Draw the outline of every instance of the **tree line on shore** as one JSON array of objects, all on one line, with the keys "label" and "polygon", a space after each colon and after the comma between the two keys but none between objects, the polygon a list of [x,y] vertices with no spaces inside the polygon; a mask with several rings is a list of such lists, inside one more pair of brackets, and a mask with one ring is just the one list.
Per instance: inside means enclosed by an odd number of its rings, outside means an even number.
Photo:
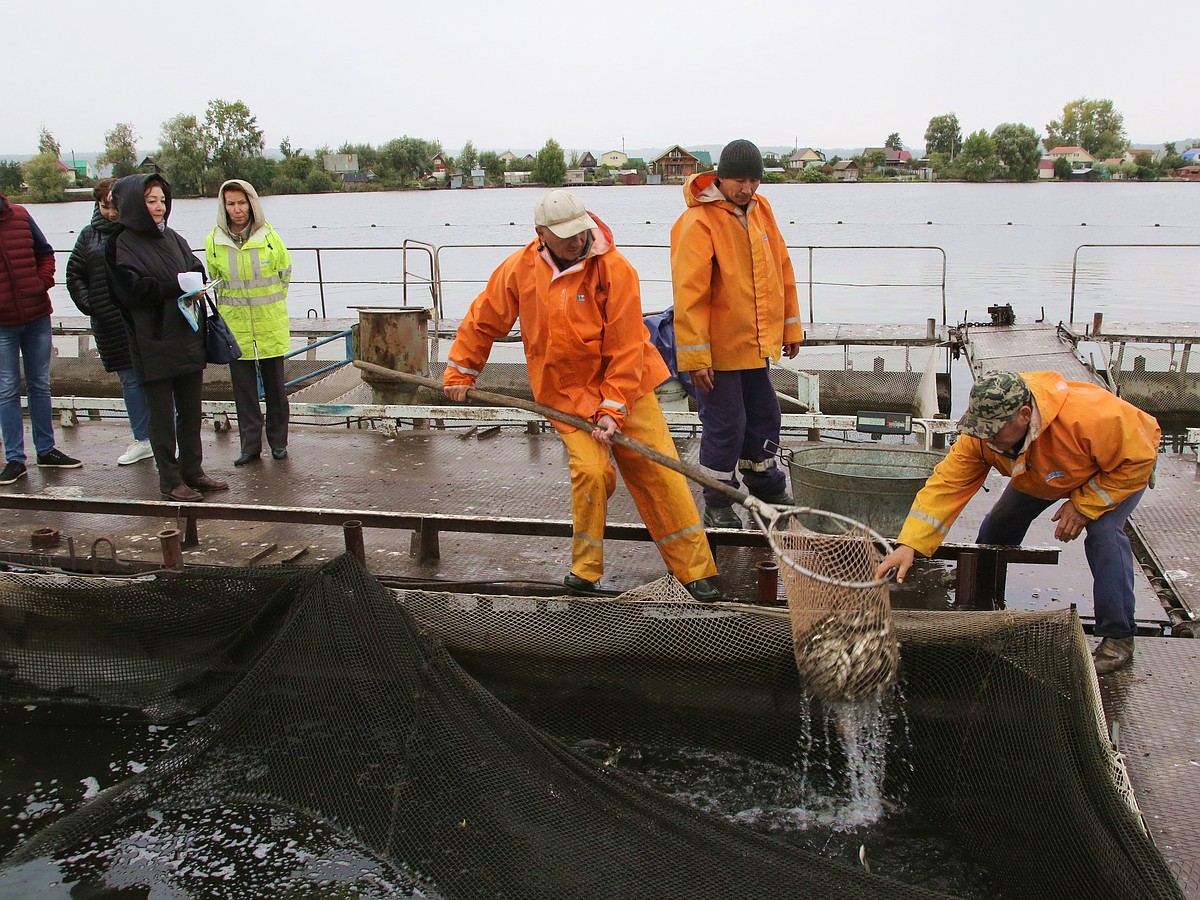
[{"label": "tree line on shore", "polygon": [[[153,161],[170,181],[177,196],[213,196],[222,182],[232,177],[250,181],[263,194],[316,193],[349,190],[393,190],[425,186],[437,158],[465,175],[481,170],[486,184],[501,185],[511,167],[529,171],[530,182],[546,185],[563,185],[568,168],[579,164],[577,151],[568,159],[560,144],[551,137],[530,162],[507,164],[496,151],[478,151],[469,139],[455,157],[446,152],[440,141],[404,136],[376,145],[346,142],[335,149],[324,145],[307,154],[285,137],[278,148],[281,159],[265,157],[263,132],[245,102],[211,99],[202,117],[182,112],[163,123]],[[1082,98],[1064,104],[1062,116],[1046,125],[1044,137],[1025,123],[1005,123],[964,136],[954,112],[933,116],[925,132],[925,157],[902,166],[888,165],[886,150],[904,150],[899,132],[890,133],[883,148],[853,157],[862,180],[883,181],[910,176],[912,168],[930,169],[936,178],[980,182],[996,180],[1030,181],[1038,178],[1043,147],[1078,146],[1099,160],[1124,157],[1128,146],[1123,115],[1115,110],[1111,100]],[[60,164],[61,146],[44,125],[38,136],[38,155],[23,163],[0,161],[0,193],[40,202],[65,200],[69,177]],[[136,172],[142,162],[136,149],[139,136],[131,123],[117,123],[104,137],[105,149],[96,161],[118,177]],[[1105,174],[1140,180],[1155,180],[1184,164],[1174,144],[1165,144],[1160,158],[1145,150],[1102,170]],[[798,170],[787,170],[786,160],[767,153],[764,164],[784,172],[769,172],[764,180],[816,183],[834,180],[832,170],[839,157]],[[324,158],[331,153],[355,155],[368,180],[351,183],[324,168]],[[1056,159],[1055,178],[1071,178],[1071,161]],[[588,179],[602,181],[608,172],[602,168]],[[645,162],[632,159],[627,167],[645,169]],[[87,187],[86,177],[76,183]]]}]

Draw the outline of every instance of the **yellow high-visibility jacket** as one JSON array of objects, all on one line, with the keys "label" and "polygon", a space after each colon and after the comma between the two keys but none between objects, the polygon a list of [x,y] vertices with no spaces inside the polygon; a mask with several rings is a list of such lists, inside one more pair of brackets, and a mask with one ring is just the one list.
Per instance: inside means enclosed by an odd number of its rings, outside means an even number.
[{"label": "yellow high-visibility jacket", "polygon": [[[537,402],[593,421],[608,413],[620,428],[634,402],[671,377],[643,322],[637,271],[612,244],[611,230],[591,212],[597,223],[589,256],[560,273],[547,252],[535,240],[506,259],[492,275],[486,288],[474,301],[458,329],[442,379],[446,385],[473,385],[487,360],[494,341],[507,335],[519,317],[532,392]],[[574,427],[554,422],[555,429],[566,434],[575,431]]]},{"label": "yellow high-visibility jacket", "polygon": [[778,361],[783,345],[804,340],[792,262],[768,201],[757,194],[744,213],[720,194],[713,171],[691,176],[683,186],[687,208],[671,229],[671,261],[674,296],[674,318],[678,369],[685,372],[711,367],[721,371],[762,368],[768,359]]},{"label": "yellow high-visibility jacket", "polygon": [[1096,384],[1066,381],[1058,372],[1019,373],[1031,389],[1041,425],[1015,459],[1002,455],[977,438],[962,434],[916,497],[897,541],[927,556],[933,553],[946,537],[954,521],[983,484],[991,467],[1012,479],[1013,486],[1024,493],[1046,499],[1069,498],[1076,509],[1089,520],[1095,520],[1134,493],[1146,487],[1153,472],[1162,431],[1155,418]]},{"label": "yellow high-visibility jacket", "polygon": [[216,289],[218,310],[233,332],[242,351],[242,360],[285,356],[291,349],[287,297],[292,270],[290,253],[281,238],[266,221],[257,193],[247,181],[230,180],[221,187],[234,186],[248,195],[256,227],[240,247],[230,235],[228,219],[218,193],[218,224],[206,239],[206,259],[210,276],[225,282]]}]

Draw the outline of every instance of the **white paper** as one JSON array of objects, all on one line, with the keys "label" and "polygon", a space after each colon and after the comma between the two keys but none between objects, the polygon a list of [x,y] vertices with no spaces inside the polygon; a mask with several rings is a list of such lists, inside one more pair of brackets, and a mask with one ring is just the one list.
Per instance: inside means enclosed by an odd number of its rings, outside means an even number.
[{"label": "white paper", "polygon": [[203,289],[204,285],[203,273],[189,271],[180,273],[177,277],[180,288],[185,293],[194,293]]}]

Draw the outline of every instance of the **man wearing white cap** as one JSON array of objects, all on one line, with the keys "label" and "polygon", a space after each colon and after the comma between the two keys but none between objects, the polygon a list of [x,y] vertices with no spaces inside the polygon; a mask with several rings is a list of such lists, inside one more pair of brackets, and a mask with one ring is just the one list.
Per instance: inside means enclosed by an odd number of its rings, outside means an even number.
[{"label": "man wearing white cap", "polygon": [[573,533],[571,570],[563,582],[572,592],[591,593],[603,575],[603,540],[607,503],[616,486],[613,458],[669,570],[697,601],[713,602],[722,596],[711,580],[717,571],[693,497],[683,476],[611,441],[617,431],[677,459],[676,451],[653,389],[671,377],[643,322],[637,272],[614,246],[610,229],[570,192],[552,189],[537,201],[534,212],[536,239],[506,259],[493,274],[460,325],[443,375],[444,391],[451,400],[464,401],[488,359],[493,342],[507,335],[519,317],[533,395],[539,403],[595,422],[591,433],[553,422],[568,451],[572,492]]}]

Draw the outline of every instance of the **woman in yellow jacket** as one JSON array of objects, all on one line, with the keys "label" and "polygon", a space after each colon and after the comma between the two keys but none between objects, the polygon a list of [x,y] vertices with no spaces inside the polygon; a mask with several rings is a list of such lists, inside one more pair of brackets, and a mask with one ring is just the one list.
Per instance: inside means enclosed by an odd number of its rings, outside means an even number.
[{"label": "woman in yellow jacket", "polygon": [[653,389],[671,377],[643,322],[637,272],[613,246],[611,231],[572,194],[558,189],[544,195],[534,207],[537,239],[509,257],[496,270],[459,327],[443,376],[445,394],[454,401],[464,401],[487,360],[494,341],[507,335],[519,317],[532,392],[538,402],[597,423],[590,433],[556,421],[554,425],[569,452],[574,530],[571,571],[563,581],[574,592],[592,591],[603,574],[603,541],[607,502],[616,486],[610,451],[669,570],[698,601],[718,600],[722,594],[710,581],[717,569],[685,477],[611,441],[616,430],[665,454],[677,454]]},{"label": "woman in yellow jacket", "polygon": [[282,240],[266,220],[259,197],[250,182],[229,179],[220,188],[216,226],[206,240],[206,254],[210,275],[223,283],[217,287],[218,309],[237,338],[243,356],[229,365],[238,421],[241,453],[233,463],[238,467],[261,460],[264,419],[259,403],[259,371],[266,404],[266,434],[273,459],[284,459],[287,455],[289,407],[285,385],[284,356],[291,350],[287,295],[291,274],[291,257]]}]

